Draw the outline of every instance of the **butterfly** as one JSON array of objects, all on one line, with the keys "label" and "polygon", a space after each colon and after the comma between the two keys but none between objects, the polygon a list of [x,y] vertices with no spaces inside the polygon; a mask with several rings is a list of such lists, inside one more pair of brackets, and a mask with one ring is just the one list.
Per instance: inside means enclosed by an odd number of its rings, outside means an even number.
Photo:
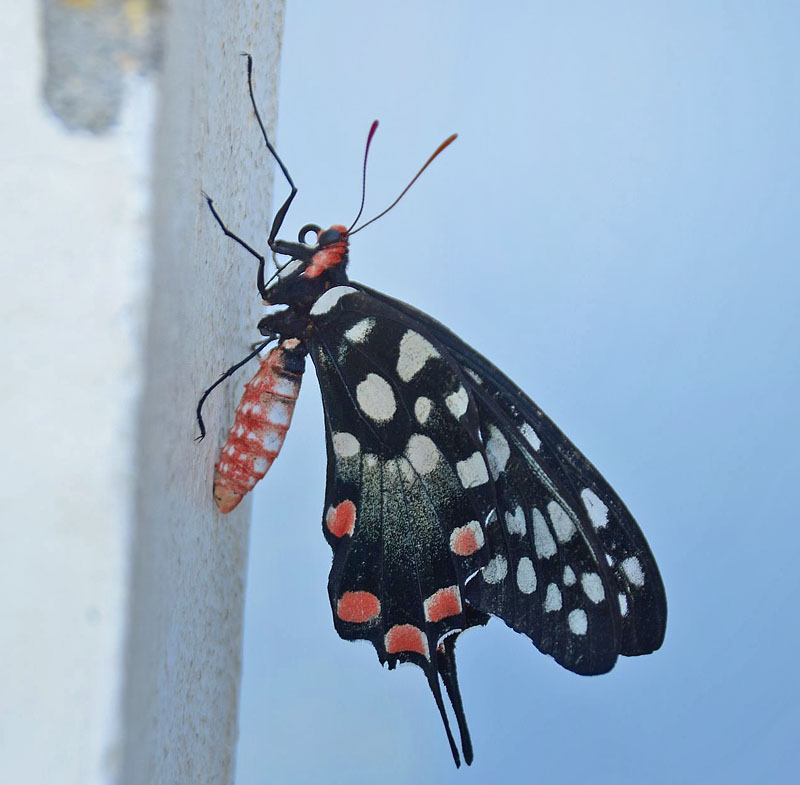
[{"label": "butterfly", "polygon": [[[439,322],[410,306],[349,279],[347,271],[351,236],[391,209],[454,136],[443,142],[388,210],[354,230],[365,202],[350,227],[305,225],[294,243],[277,237],[297,189],[267,136],[252,91],[252,58],[246,54],[250,99],[266,145],[292,189],[275,216],[267,243],[273,254],[290,258],[269,281],[265,281],[265,257],[228,229],[208,196],[207,204],[223,232],[258,260],[257,286],[265,304],[284,307],[258,322],[265,340],[205,392],[197,407],[201,438],[205,433],[200,410],[210,391],[274,341],[278,343],[261,358],[258,372],[247,386],[216,468],[213,494],[222,512],[230,511],[268,469],[283,443],[300,387],[306,357],[310,357],[318,377],[324,410],[327,470],[322,529],[334,555],[327,587],[336,631],[343,639],[371,641],[382,664],[412,663],[423,670],[441,716],[456,766],[461,759],[444,703],[447,696],[456,719],[464,761],[472,763],[473,751],[457,677],[455,650],[459,634],[496,616],[570,671],[585,675],[609,672],[619,656],[647,655],[662,646],[666,623],[666,597],[659,570],[640,528],[610,485],[537,405],[496,367]],[[377,122],[369,129],[365,162]]]}]

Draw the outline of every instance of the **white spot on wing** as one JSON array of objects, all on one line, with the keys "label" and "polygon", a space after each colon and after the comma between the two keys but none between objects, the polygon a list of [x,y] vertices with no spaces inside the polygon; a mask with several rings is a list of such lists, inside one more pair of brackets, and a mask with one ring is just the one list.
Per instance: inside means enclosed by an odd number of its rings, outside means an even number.
[{"label": "white spot on wing", "polygon": [[565,510],[556,501],[552,501],[547,505],[547,510],[555,532],[559,542],[564,543],[570,540],[576,532],[576,528],[574,523]]},{"label": "white spot on wing", "polygon": [[538,451],[541,446],[541,441],[531,426],[527,423],[523,423],[520,429],[522,434],[534,450]]},{"label": "white spot on wing", "polygon": [[605,596],[604,588],[600,576],[596,573],[584,573],[581,577],[581,582],[583,590],[586,595],[592,602],[596,604],[602,601]]},{"label": "white spot on wing", "polygon": [[425,424],[430,414],[432,402],[429,398],[422,396],[416,399],[414,407],[414,413],[417,420],[420,424]]},{"label": "white spot on wing", "polygon": [[424,366],[429,359],[440,357],[439,354],[430,342],[418,333],[408,330],[403,336],[400,342],[397,369],[398,374],[404,382],[409,382]]},{"label": "white spot on wing", "polygon": [[356,437],[349,433],[343,432],[337,432],[332,435],[332,443],[335,454],[341,458],[348,458],[357,455],[360,451],[360,445]]},{"label": "white spot on wing", "polygon": [[550,532],[545,519],[541,512],[537,508],[533,508],[533,522],[534,544],[537,555],[541,558],[549,558],[555,555],[557,550],[555,542]]},{"label": "white spot on wing", "polygon": [[464,386],[460,386],[457,391],[447,396],[445,400],[445,404],[454,417],[457,419],[463,416],[466,412],[468,408],[469,398]]},{"label": "white spot on wing", "polygon": [[588,619],[585,611],[581,609],[572,610],[568,615],[568,624],[572,633],[576,635],[585,635],[588,628]]},{"label": "white spot on wing", "polygon": [[386,380],[374,373],[370,373],[356,388],[356,396],[360,407],[369,418],[377,422],[387,422],[393,417],[396,410],[396,401],[392,388]]},{"label": "white spot on wing", "polygon": [[530,594],[534,592],[537,586],[537,578],[533,564],[529,557],[522,557],[518,563],[516,579],[519,590],[525,594]]},{"label": "white spot on wing", "polygon": [[506,528],[510,534],[526,535],[526,525],[524,513],[520,505],[517,505],[513,514],[509,512],[505,513]]},{"label": "white spot on wing", "polygon": [[402,477],[408,486],[409,485],[414,483],[418,476],[408,459],[402,456],[394,462],[388,462],[391,463],[396,463]]},{"label": "white spot on wing", "polygon": [[608,507],[592,490],[587,488],[581,491],[581,497],[586,508],[590,519],[595,529],[604,528],[608,522]]},{"label": "white spot on wing", "polygon": [[635,586],[640,587],[644,584],[644,573],[640,561],[636,556],[624,559],[621,563],[622,568],[629,581]]},{"label": "white spot on wing", "polygon": [[569,587],[575,585],[577,579],[574,570],[569,566],[565,566],[563,573],[563,582],[565,586]]},{"label": "white spot on wing", "polygon": [[627,597],[624,593],[620,593],[618,596],[620,610],[622,617],[627,616],[628,612],[628,602]]},{"label": "white spot on wing", "polygon": [[375,323],[375,319],[372,317],[368,317],[358,322],[344,333],[345,338],[352,343],[361,343],[366,340]]},{"label": "white spot on wing", "polygon": [[265,474],[270,464],[265,457],[260,457],[256,458],[253,464],[253,469],[254,473],[259,474]]},{"label": "white spot on wing", "polygon": [[499,583],[505,579],[508,571],[507,559],[501,555],[495,555],[482,570],[483,579],[486,583],[493,584]]},{"label": "white spot on wing", "polygon": [[466,459],[456,463],[456,469],[461,483],[464,488],[476,487],[486,483],[489,479],[485,463],[480,452],[476,451],[473,455]]},{"label": "white spot on wing", "polygon": [[325,291],[315,302],[310,311],[310,316],[317,316],[322,315],[330,311],[339,301],[344,296],[357,292],[358,290],[352,287],[346,286],[338,286]]},{"label": "white spot on wing", "polygon": [[427,436],[420,434],[415,434],[410,437],[406,447],[406,455],[408,459],[415,471],[422,475],[426,475],[435,469],[439,461],[440,454],[434,442]]},{"label": "white spot on wing", "polygon": [[507,441],[501,431],[493,425],[489,425],[489,438],[486,443],[486,452],[490,471],[493,479],[497,479],[504,470],[510,456],[510,449]]},{"label": "white spot on wing", "polygon": [[544,606],[545,612],[552,612],[560,610],[563,604],[561,593],[555,583],[550,583],[547,588]]}]

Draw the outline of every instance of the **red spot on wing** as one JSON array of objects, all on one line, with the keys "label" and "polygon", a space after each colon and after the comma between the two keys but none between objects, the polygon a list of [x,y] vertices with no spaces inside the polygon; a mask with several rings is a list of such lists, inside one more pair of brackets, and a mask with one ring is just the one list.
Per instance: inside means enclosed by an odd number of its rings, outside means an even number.
[{"label": "red spot on wing", "polygon": [[353,591],[344,593],[337,603],[337,616],[343,621],[357,623],[362,623],[370,621],[380,616],[381,606],[378,597],[367,591]]},{"label": "red spot on wing", "polygon": [[356,516],[356,508],[353,502],[349,500],[345,500],[335,507],[330,507],[327,512],[325,522],[328,529],[335,537],[342,537],[346,535],[352,535]]},{"label": "red spot on wing", "polygon": [[428,642],[422,630],[410,624],[396,625],[391,628],[386,635],[384,643],[387,653],[392,654],[402,652],[416,652],[429,659],[430,658],[429,651]]},{"label": "red spot on wing", "polygon": [[450,547],[453,553],[459,556],[469,556],[475,553],[483,546],[485,541],[482,529],[477,521],[472,521],[464,526],[454,529],[450,538]]},{"label": "red spot on wing", "polygon": [[448,617],[460,614],[462,611],[462,606],[460,594],[458,586],[454,585],[439,590],[425,600],[424,605],[425,617],[427,621],[434,623]]}]

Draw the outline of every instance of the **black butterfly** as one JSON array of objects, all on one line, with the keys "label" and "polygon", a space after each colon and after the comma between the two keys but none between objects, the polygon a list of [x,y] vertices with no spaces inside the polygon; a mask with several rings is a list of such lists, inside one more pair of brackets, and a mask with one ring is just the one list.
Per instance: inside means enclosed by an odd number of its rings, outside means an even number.
[{"label": "black butterfly", "polygon": [[[272,282],[264,280],[265,258],[227,229],[207,196],[208,205],[223,231],[259,260],[258,289],[266,304],[288,306],[262,319],[258,326],[267,341],[293,339],[294,352],[312,359],[320,384],[325,415],[328,466],[323,531],[334,553],[328,588],[335,626],[342,639],[371,641],[382,664],[414,663],[424,670],[442,718],[456,764],[461,763],[443,702],[440,678],[453,707],[466,763],[472,762],[472,748],[456,677],[455,649],[458,633],[498,616],[569,670],[586,675],[610,671],[618,656],[647,654],[661,647],[665,632],[666,599],[658,568],[640,529],[617,495],[594,467],[526,395],[500,371],[441,324],[416,309],[347,279],[348,240],[358,229],[335,226],[325,231],[314,225],[303,226],[296,244],[276,238],[297,189],[268,139],[252,94],[252,59],[247,55],[250,96],[266,144],[289,182],[292,191],[274,218],[268,241],[271,251],[291,257]],[[433,154],[418,175],[453,137]]]}]

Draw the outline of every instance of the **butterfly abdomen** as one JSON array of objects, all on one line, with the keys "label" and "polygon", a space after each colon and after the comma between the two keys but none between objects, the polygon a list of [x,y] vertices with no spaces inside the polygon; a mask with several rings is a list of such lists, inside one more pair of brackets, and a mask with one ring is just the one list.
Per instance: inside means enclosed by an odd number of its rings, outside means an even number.
[{"label": "butterfly abdomen", "polygon": [[234,423],[221,450],[215,473],[213,494],[216,503],[222,513],[230,512],[267,472],[280,451],[291,422],[302,379],[305,352],[298,339],[289,339],[270,350],[260,361],[259,369],[247,385],[236,411]]}]

